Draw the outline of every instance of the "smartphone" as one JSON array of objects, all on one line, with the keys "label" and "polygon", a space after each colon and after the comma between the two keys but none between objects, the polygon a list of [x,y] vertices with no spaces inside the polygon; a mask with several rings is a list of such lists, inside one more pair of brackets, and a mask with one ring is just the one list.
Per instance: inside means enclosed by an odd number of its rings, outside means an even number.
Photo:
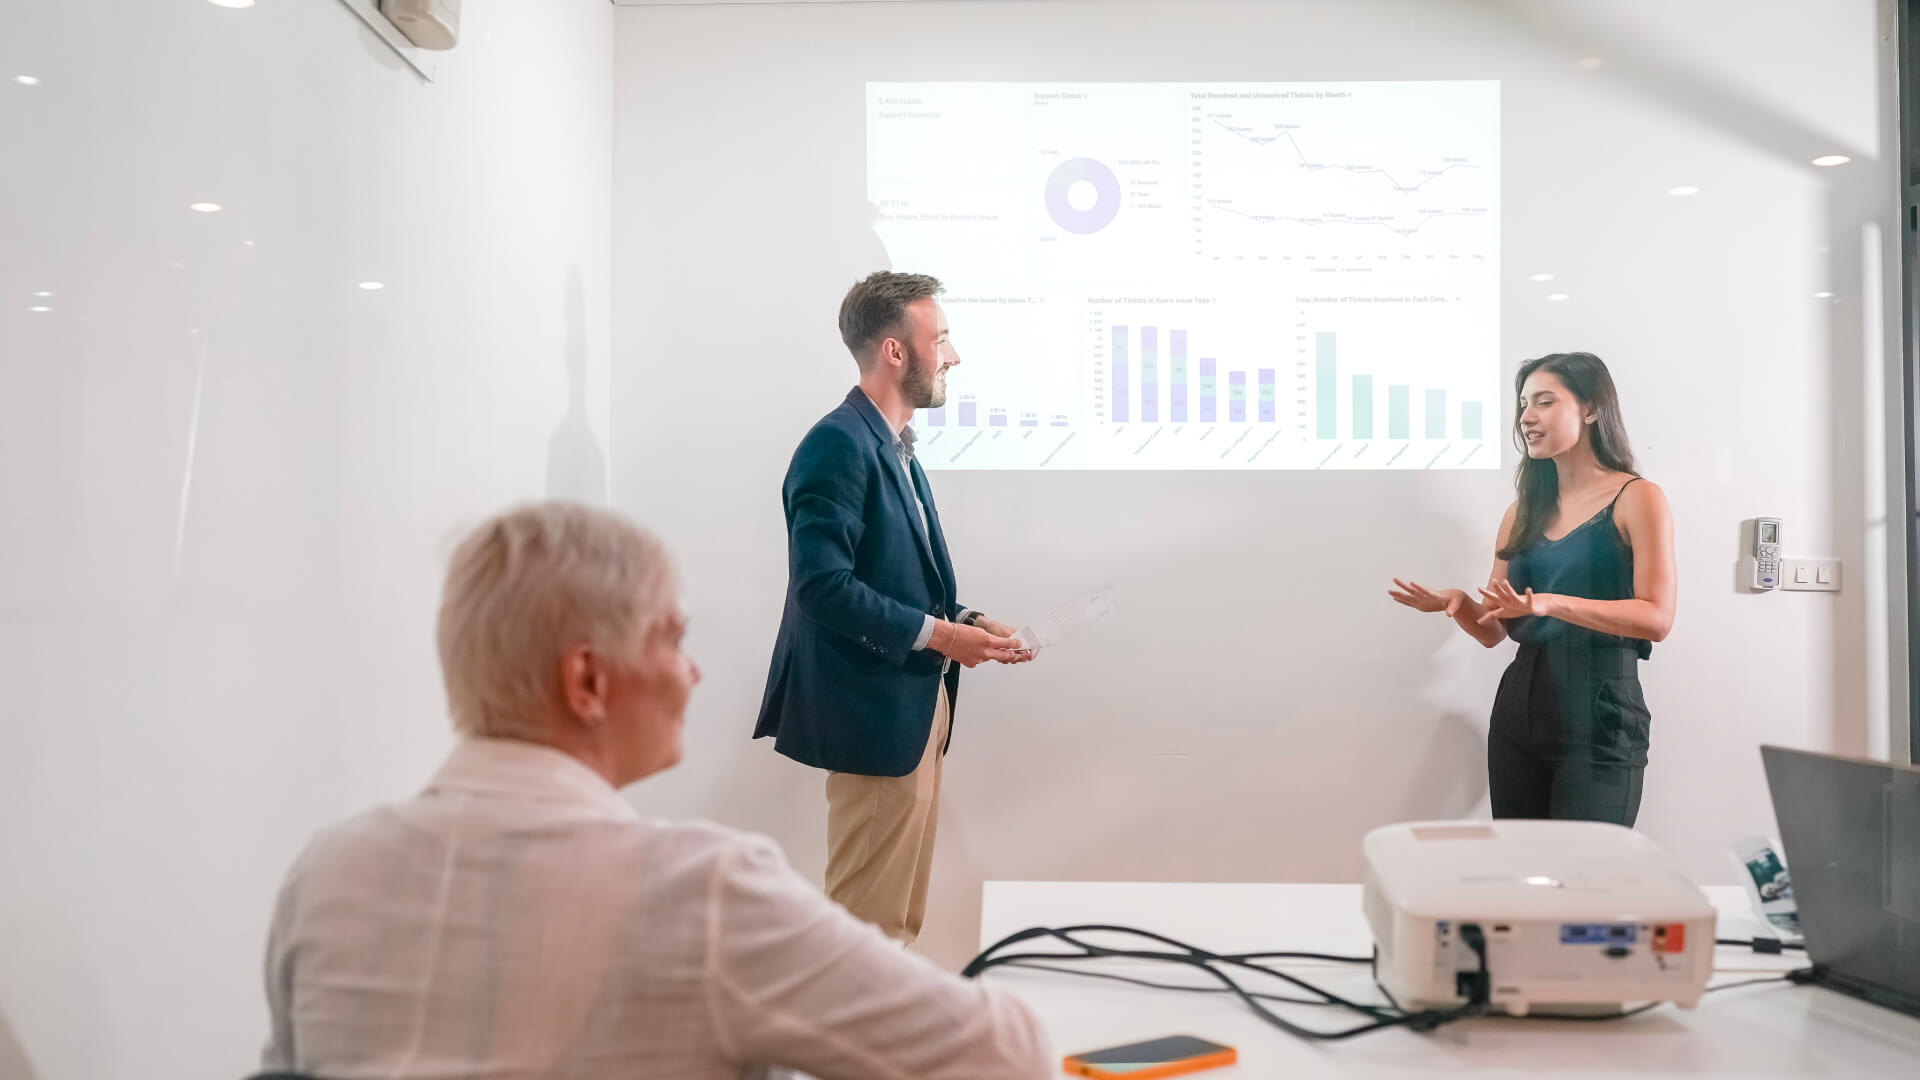
[{"label": "smartphone", "polygon": [[1189,1036],[1179,1035],[1068,1056],[1062,1064],[1067,1075],[1094,1078],[1098,1080],[1145,1080],[1182,1075],[1237,1063],[1236,1049]]}]

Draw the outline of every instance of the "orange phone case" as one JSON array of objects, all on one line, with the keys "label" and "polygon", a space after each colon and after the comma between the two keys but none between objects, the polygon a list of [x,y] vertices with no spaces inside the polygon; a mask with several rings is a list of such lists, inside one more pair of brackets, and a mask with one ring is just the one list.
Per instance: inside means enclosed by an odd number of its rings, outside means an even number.
[{"label": "orange phone case", "polygon": [[1073,1057],[1064,1058],[1063,1067],[1067,1075],[1091,1078],[1095,1080],[1152,1080],[1183,1075],[1237,1063],[1237,1051],[1232,1047],[1221,1051],[1145,1069],[1125,1072],[1110,1072],[1097,1065],[1084,1064]]}]

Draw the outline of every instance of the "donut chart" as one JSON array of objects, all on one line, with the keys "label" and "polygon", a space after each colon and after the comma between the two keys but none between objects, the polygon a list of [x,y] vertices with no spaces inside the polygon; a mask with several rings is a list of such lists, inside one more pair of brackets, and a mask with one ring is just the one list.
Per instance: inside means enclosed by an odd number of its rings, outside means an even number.
[{"label": "donut chart", "polygon": [[[1081,157],[1069,160],[1057,166],[1047,180],[1045,191],[1045,204],[1050,217],[1064,230],[1079,235],[1088,235],[1098,232],[1111,224],[1119,212],[1122,195],[1119,179],[1107,165],[1094,159]],[[1092,205],[1084,209],[1074,207],[1069,198],[1069,190],[1080,181],[1090,184],[1095,192],[1095,199]]]}]

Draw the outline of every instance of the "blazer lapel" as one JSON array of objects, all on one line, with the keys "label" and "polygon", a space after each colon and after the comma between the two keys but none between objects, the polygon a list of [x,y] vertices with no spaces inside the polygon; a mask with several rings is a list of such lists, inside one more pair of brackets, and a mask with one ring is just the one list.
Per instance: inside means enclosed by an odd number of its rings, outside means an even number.
[{"label": "blazer lapel", "polygon": [[908,517],[910,526],[919,541],[921,552],[929,567],[938,578],[941,572],[930,542],[926,526],[923,522],[917,498],[909,483],[906,469],[902,467],[899,454],[890,443],[881,447],[882,466],[892,479],[894,488],[902,501],[902,508]]}]

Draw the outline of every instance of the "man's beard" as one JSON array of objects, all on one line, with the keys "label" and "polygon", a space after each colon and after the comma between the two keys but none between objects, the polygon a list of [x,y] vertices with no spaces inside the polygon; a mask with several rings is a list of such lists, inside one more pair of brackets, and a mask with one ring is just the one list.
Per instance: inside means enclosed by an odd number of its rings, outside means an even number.
[{"label": "man's beard", "polygon": [[922,363],[920,354],[910,350],[902,377],[901,386],[903,397],[916,409],[933,409],[943,407],[945,403],[945,388],[940,384],[937,364],[930,368]]}]

